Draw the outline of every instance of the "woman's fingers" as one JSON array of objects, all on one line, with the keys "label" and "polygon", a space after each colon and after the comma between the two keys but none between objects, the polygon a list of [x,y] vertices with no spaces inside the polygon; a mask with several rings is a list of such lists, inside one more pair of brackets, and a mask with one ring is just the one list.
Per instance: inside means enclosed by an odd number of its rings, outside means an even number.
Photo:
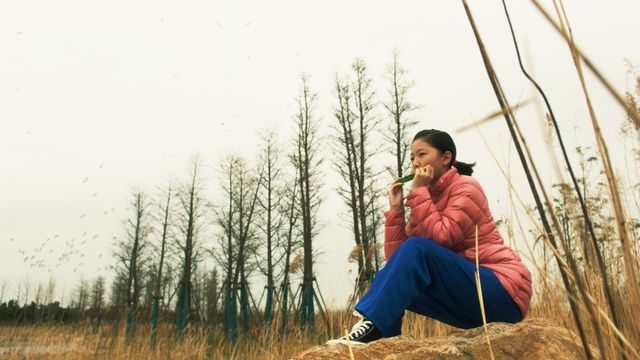
[{"label": "woman's fingers", "polygon": [[421,168],[417,168],[415,172],[417,176],[418,175],[432,175],[434,172],[434,167],[430,165],[428,165],[426,166]]},{"label": "woman's fingers", "polygon": [[401,182],[400,183],[400,178],[397,179],[396,179],[390,184],[390,188],[394,188],[394,187],[399,185],[401,186],[405,184]]},{"label": "woman's fingers", "polygon": [[404,184],[402,183],[395,183],[391,185],[390,190],[391,193],[396,193],[401,189]]}]

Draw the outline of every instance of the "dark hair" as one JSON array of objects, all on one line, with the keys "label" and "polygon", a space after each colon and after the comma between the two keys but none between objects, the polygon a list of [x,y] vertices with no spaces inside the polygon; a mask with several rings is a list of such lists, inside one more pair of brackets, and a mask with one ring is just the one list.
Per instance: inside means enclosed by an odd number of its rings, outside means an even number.
[{"label": "dark hair", "polygon": [[454,142],[450,135],[446,132],[434,129],[426,129],[418,132],[412,141],[419,139],[427,143],[438,150],[443,153],[447,151],[450,151],[452,155],[450,166],[455,166],[460,174],[471,176],[473,172],[474,163],[465,163],[456,160],[456,147]]}]

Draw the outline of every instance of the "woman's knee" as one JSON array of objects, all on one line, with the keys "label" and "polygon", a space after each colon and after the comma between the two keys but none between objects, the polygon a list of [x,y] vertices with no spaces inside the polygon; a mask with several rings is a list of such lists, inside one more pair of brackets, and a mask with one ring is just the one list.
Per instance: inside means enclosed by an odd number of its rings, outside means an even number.
[{"label": "woman's knee", "polygon": [[402,250],[407,250],[428,249],[432,248],[435,246],[439,246],[432,240],[427,238],[417,237],[414,236],[407,239],[401,244],[400,249],[405,248]]}]

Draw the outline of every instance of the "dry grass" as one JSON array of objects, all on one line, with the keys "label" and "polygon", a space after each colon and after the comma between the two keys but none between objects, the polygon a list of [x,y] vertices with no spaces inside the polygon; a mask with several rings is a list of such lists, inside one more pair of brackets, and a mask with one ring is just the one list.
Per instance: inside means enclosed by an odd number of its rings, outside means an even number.
[{"label": "dry grass", "polygon": [[[34,325],[28,326],[0,325],[0,358],[7,359],[85,359],[233,359],[287,359],[311,347],[322,344],[330,338],[337,337],[344,331],[339,329],[349,329],[357,319],[351,315],[351,311],[335,312],[329,312],[332,329],[332,336],[327,336],[326,331],[317,324],[315,333],[304,333],[295,329],[285,338],[265,332],[255,332],[240,337],[237,346],[231,346],[220,330],[191,330],[183,342],[177,341],[174,335],[175,327],[170,324],[162,324],[159,329],[157,347],[153,351],[150,346],[148,326],[138,326],[130,347],[124,345],[123,329],[114,337],[111,326],[103,326],[98,334],[94,334],[90,324],[78,325]],[[402,333],[419,338],[447,335],[456,330],[439,322],[407,312]]]},{"label": "dry grass", "polygon": [[[236,346],[231,346],[219,331],[196,330],[192,329],[182,342],[177,341],[174,335],[175,328],[167,323],[160,327],[156,349],[151,349],[149,339],[149,327],[139,327],[130,346],[125,346],[123,332],[114,337],[110,328],[104,328],[97,334],[93,334],[90,326],[0,326],[0,357],[7,359],[35,358],[58,359],[179,359],[283,359],[288,358],[305,349],[324,340],[324,336],[295,334],[290,335],[286,341],[279,338],[270,339],[266,333],[241,336]],[[10,345],[14,345],[11,351]]]}]

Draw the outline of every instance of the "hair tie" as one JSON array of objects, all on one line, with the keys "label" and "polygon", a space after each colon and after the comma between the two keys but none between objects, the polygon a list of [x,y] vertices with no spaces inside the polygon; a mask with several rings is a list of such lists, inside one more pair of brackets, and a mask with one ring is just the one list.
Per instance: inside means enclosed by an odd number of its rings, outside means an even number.
[{"label": "hair tie", "polygon": [[458,163],[458,161],[456,160],[453,161],[453,166],[455,167]]}]

